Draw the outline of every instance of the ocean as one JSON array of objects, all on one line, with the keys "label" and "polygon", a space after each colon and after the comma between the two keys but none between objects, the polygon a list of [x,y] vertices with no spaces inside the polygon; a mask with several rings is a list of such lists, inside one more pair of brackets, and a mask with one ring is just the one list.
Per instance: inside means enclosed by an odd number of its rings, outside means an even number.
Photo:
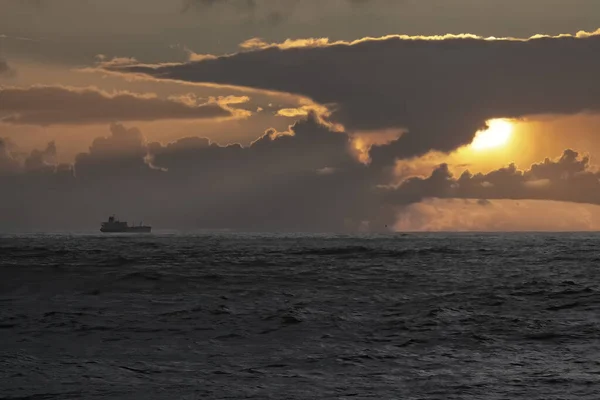
[{"label": "ocean", "polygon": [[71,234],[0,235],[0,399],[501,399],[600,399],[600,234],[564,233],[333,235],[294,235],[227,233],[129,235]]}]

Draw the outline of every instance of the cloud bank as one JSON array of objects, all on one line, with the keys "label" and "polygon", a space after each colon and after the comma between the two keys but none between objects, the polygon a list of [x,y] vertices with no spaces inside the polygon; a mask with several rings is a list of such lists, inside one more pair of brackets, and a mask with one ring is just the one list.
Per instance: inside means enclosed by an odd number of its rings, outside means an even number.
[{"label": "cloud bank", "polygon": [[230,108],[227,104],[235,102],[235,99],[213,99],[199,103],[194,99],[161,99],[154,96],[123,92],[113,94],[93,88],[74,88],[58,86],[33,86],[28,88],[0,87],[0,121],[5,123],[38,125],[108,123],[115,121],[152,121],[170,119],[195,119],[241,117],[249,115],[248,111]]},{"label": "cloud bank", "polygon": [[525,40],[509,39],[485,39],[471,35],[447,36],[435,38],[395,36],[330,43],[313,39],[297,41],[292,45],[260,46],[232,55],[181,64],[146,66],[140,65],[111,67],[112,71],[145,75],[160,79],[242,86],[257,89],[292,93],[308,97],[332,110],[331,120],[343,124],[348,132],[405,129],[409,131],[391,145],[373,147],[371,157],[375,165],[391,165],[396,158],[412,158],[433,150],[448,152],[471,142],[476,131],[484,127],[487,120],[495,118],[516,118],[538,114],[569,114],[600,111],[600,81],[596,80],[600,64],[600,35],[579,32],[577,36],[565,35],[554,37],[540,36]]},{"label": "cloud bank", "polygon": [[[164,227],[234,228],[238,229],[331,231],[350,228],[359,223],[370,208],[372,172],[356,160],[349,150],[350,143],[346,135],[332,132],[311,119],[293,125],[289,132],[268,131],[248,147],[238,145],[220,146],[204,138],[195,137],[185,138],[169,144],[146,143],[139,130],[112,124],[110,136],[96,139],[88,151],[77,156],[74,165],[45,166],[38,153],[29,155],[30,167],[26,169],[23,156],[4,147],[0,164],[4,166],[0,184],[7,195],[0,198],[0,213],[9,227],[65,226],[69,228],[94,226],[109,213],[145,219]],[[15,172],[17,161],[21,167]]]},{"label": "cloud bank", "polygon": [[519,170],[515,164],[484,174],[480,173],[473,175],[467,170],[457,178],[449,170],[447,164],[443,164],[434,170],[428,178],[413,177],[393,188],[386,194],[387,202],[394,205],[415,203],[427,198],[502,199],[513,199],[549,200],[593,204],[600,204],[600,173],[590,165],[589,157],[583,157],[571,149],[566,149],[560,158],[553,160],[546,158],[542,163],[534,164],[527,170]]},{"label": "cloud bank", "polygon": [[236,144],[221,146],[200,137],[187,137],[168,144],[147,143],[140,130],[116,124],[110,126],[110,135],[94,140],[88,151],[77,155],[74,165],[56,165],[57,149],[53,142],[44,149],[24,154],[5,140],[0,141],[0,186],[5,194],[0,197],[0,215],[7,229],[36,228],[92,229],[111,212],[127,218],[142,219],[159,227],[220,229],[224,228],[260,231],[304,231],[355,232],[361,230],[384,231],[406,210],[420,211],[430,199],[479,199],[480,207],[486,207],[490,200],[549,200],[593,204],[600,204],[600,175],[587,158],[567,149],[560,158],[544,160],[523,171],[512,165],[484,174],[464,173],[456,178],[442,164],[427,178],[411,177],[396,185],[380,186],[386,176],[383,169],[361,163],[354,154],[352,138],[319,124],[312,113],[307,119],[296,123],[286,132],[267,131],[247,148]]}]

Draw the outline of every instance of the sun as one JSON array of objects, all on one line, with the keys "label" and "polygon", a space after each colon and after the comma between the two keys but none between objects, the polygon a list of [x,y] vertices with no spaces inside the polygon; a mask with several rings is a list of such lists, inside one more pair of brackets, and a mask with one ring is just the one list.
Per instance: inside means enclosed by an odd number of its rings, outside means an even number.
[{"label": "sun", "polygon": [[471,148],[477,151],[481,151],[504,147],[509,141],[513,131],[513,126],[510,121],[502,119],[494,119],[487,122],[488,129],[477,132],[475,138],[471,144]]}]

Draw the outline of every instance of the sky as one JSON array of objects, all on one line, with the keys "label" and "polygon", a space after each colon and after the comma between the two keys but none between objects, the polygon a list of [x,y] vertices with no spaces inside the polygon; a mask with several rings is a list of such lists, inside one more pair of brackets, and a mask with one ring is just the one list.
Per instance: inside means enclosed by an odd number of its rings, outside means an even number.
[{"label": "sky", "polygon": [[131,222],[143,220],[158,229],[224,229],[260,231],[345,232],[430,231],[580,231],[600,229],[600,172],[598,168],[600,113],[600,2],[591,0],[53,0],[0,0],[0,218],[4,230],[94,230],[111,213]]}]

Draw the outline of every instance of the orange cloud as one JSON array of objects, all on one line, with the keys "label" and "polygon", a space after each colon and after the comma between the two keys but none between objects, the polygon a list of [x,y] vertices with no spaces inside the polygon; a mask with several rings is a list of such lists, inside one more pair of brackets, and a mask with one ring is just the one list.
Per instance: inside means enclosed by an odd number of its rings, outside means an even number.
[{"label": "orange cloud", "polygon": [[253,50],[271,48],[289,49],[307,47],[323,47],[331,44],[328,38],[319,38],[297,39],[288,39],[281,43],[269,43],[259,38],[253,38],[245,41],[238,46],[245,50]]},{"label": "orange cloud", "polygon": [[296,117],[304,117],[308,115],[310,111],[310,110],[303,106],[304,107],[292,108],[286,108],[278,110],[276,114],[278,116],[295,118]]},{"label": "orange cloud", "polygon": [[306,98],[299,98],[300,107],[292,108],[286,108],[280,109],[276,112],[276,116],[292,118],[307,117],[312,114],[322,125],[329,127],[332,131],[343,132],[345,129],[343,125],[331,122],[329,119],[332,113],[331,108],[323,105],[317,104]]},{"label": "orange cloud", "polygon": [[134,93],[123,91],[110,93],[93,87],[81,88],[58,86],[32,86],[27,88],[9,87],[0,88],[0,121],[5,123],[39,125],[66,124],[84,124],[103,123],[115,121],[150,121],[168,119],[195,119],[245,117],[250,113],[244,110],[232,109],[227,105],[245,102],[247,98],[225,98],[213,99],[201,104],[193,104],[192,100],[161,99],[151,93]]},{"label": "orange cloud", "polygon": [[403,130],[388,129],[390,130],[372,131],[360,131],[352,133],[351,136],[352,147],[359,161],[364,164],[369,164],[371,160],[369,153],[373,146],[385,146],[400,138],[404,132]]},{"label": "orange cloud", "polygon": [[209,54],[201,54],[195,53],[191,51],[188,51],[188,57],[189,61],[202,61],[206,60],[215,59],[217,58],[217,56]]},{"label": "orange cloud", "polygon": [[580,31],[575,34],[569,34],[549,35],[537,34],[527,38],[505,37],[496,37],[492,36],[486,37],[468,33],[456,34],[432,35],[405,35],[395,34],[378,37],[365,37],[360,39],[349,41],[342,40],[332,41],[328,38],[317,38],[287,39],[282,42],[277,42],[269,43],[260,38],[255,38],[249,39],[239,45],[241,48],[247,50],[256,50],[272,48],[276,48],[285,50],[296,48],[337,46],[339,45],[352,46],[360,43],[369,42],[385,41],[392,39],[397,39],[411,41],[440,41],[458,39],[468,39],[490,41],[519,41],[524,42],[532,40],[541,39],[572,38],[587,38],[600,35],[600,29],[592,32]]}]

